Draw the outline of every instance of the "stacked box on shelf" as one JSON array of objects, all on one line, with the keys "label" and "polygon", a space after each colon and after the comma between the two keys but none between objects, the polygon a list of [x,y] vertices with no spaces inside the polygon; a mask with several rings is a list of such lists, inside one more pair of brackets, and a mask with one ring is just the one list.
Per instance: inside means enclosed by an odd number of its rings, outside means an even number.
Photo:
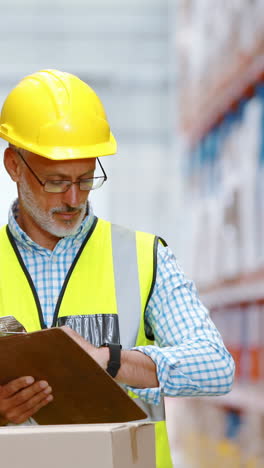
[{"label": "stacked box on shelf", "polygon": [[211,317],[221,334],[226,346],[233,357],[236,365],[236,382],[245,383],[264,383],[264,311],[263,305],[256,303],[250,304],[237,304],[220,308],[211,312]]},{"label": "stacked box on shelf", "polygon": [[[261,85],[255,89],[256,95],[248,99],[246,98],[237,103],[237,107],[226,115],[222,122],[203,138],[191,152],[189,156],[188,172],[186,170],[188,196],[187,203],[190,213],[194,220],[193,238],[190,242],[189,254],[192,266],[192,273],[203,287],[223,279],[232,278],[240,274],[256,270],[264,265],[264,251],[262,239],[264,238],[264,162],[263,147],[264,93],[260,94]],[[261,251],[263,251],[263,259],[261,260]]]},{"label": "stacked box on shelf", "polygon": [[219,101],[219,98],[229,83],[240,78],[250,61],[251,57],[260,53],[263,42],[263,0],[244,0],[240,3],[236,0],[224,0],[215,3],[212,10],[210,0],[194,0],[190,1],[180,0],[177,13],[176,24],[175,41],[178,64],[178,79],[181,122],[183,129],[188,130],[194,126],[199,126],[197,119],[201,114],[202,120]]}]

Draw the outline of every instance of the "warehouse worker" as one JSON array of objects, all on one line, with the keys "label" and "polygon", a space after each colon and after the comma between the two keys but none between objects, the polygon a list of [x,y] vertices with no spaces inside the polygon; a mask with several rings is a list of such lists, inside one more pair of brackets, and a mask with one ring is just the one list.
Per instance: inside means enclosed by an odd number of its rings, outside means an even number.
[{"label": "warehouse worker", "polygon": [[[157,423],[157,467],[169,468],[171,464],[164,420],[163,396],[187,396],[220,395],[230,391],[233,382],[234,364],[206,310],[199,300],[193,283],[186,278],[165,242],[153,235],[129,230],[97,218],[94,214],[88,200],[90,191],[99,188],[107,178],[99,157],[116,153],[116,144],[100,100],[90,87],[73,75],[55,70],[44,70],[26,77],[10,92],[3,105],[0,122],[0,136],[9,143],[4,154],[5,167],[11,178],[17,184],[18,198],[10,208],[8,226],[0,230],[0,312],[2,316],[13,315],[30,332],[53,326],[60,326],[74,339],[115,379],[127,387]],[[33,376],[22,376],[0,387],[0,413],[3,423],[22,423],[53,399],[52,390],[46,381],[34,381]]]}]

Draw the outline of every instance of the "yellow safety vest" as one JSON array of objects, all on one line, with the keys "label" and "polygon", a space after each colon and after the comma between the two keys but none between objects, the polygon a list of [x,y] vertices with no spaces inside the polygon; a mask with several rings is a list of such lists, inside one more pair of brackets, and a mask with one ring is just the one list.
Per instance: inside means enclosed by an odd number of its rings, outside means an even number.
[{"label": "yellow safety vest", "polygon": [[[68,325],[96,346],[100,346],[105,341],[120,342],[125,350],[135,346],[153,344],[151,337],[146,337],[144,323],[144,312],[155,283],[156,257],[158,238],[150,234],[128,230],[96,218],[93,225],[81,247],[65,280],[55,309],[53,326]],[[38,297],[31,278],[26,268],[8,227],[0,229],[0,316],[13,315],[25,328],[29,333],[45,327]],[[156,468],[172,468],[169,445],[163,408],[147,405],[140,399],[136,400],[156,423]],[[156,415],[162,411],[163,417]]]}]

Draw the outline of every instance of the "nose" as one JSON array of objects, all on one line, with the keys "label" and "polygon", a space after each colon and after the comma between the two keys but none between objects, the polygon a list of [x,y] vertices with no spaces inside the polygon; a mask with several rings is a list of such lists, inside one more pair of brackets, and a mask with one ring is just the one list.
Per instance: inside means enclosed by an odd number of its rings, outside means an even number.
[{"label": "nose", "polygon": [[[69,189],[68,191],[63,193],[63,202],[68,205],[72,207],[77,207],[84,202],[85,194],[85,192],[81,191],[78,184],[73,183]],[[86,197],[87,198],[88,197],[88,193],[87,192]]]}]

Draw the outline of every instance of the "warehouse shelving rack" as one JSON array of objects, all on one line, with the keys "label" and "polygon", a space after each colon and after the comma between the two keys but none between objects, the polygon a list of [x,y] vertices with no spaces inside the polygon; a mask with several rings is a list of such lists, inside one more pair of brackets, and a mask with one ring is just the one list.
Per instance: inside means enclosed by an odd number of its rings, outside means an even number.
[{"label": "warehouse shelving rack", "polygon": [[[197,144],[207,133],[219,123],[229,111],[234,110],[241,99],[253,96],[255,87],[259,84],[264,82],[264,45],[259,43],[252,53],[239,62],[233,69],[231,74],[209,93],[206,100],[202,105],[206,112],[200,113],[199,119],[194,119],[195,125],[184,124],[184,131],[191,145]],[[217,311],[221,314],[221,310],[237,306],[245,306],[253,304],[264,304],[264,268],[258,270],[245,273],[211,285],[200,291],[202,301],[209,309]],[[232,391],[227,395],[220,397],[212,397],[202,399],[207,403],[242,411],[254,411],[264,415],[264,407],[263,394],[264,384],[252,383],[236,383]]]}]

